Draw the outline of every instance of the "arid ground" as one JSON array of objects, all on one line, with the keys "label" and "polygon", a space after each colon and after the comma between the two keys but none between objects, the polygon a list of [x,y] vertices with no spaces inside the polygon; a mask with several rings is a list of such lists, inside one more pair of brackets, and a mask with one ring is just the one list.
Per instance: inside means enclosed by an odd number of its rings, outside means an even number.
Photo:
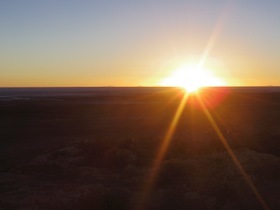
[{"label": "arid ground", "polygon": [[[0,209],[154,209],[221,209],[225,210],[242,209],[280,209],[280,88],[269,87],[241,88],[217,88],[203,89],[197,94],[189,95],[182,105],[183,109],[178,111],[185,94],[183,90],[176,88],[142,88],[58,88],[36,89],[0,89]],[[225,147],[224,139],[245,172],[240,171]],[[166,141],[168,145],[162,157],[158,157]],[[175,129],[169,136],[172,125]],[[179,117],[175,120],[176,112]]]}]

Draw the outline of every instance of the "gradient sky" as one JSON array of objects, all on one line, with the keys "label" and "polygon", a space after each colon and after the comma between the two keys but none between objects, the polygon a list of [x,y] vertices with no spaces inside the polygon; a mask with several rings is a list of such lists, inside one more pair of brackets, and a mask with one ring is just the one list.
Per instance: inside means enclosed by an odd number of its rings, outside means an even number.
[{"label": "gradient sky", "polygon": [[198,60],[211,40],[212,45],[206,61],[207,67],[214,71],[216,75],[225,79],[229,85],[280,85],[280,0],[274,0],[179,0],[103,0],[97,1],[91,0],[50,0],[46,1],[30,0],[2,0],[0,6],[0,86],[4,87],[13,86],[19,87],[26,86],[135,86],[144,85],[153,86],[185,62]]}]

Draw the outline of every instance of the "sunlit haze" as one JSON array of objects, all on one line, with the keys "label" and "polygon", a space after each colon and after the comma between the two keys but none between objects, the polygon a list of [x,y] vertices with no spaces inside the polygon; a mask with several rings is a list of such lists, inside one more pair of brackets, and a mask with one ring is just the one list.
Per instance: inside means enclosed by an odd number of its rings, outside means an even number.
[{"label": "sunlit haze", "polygon": [[[75,1],[62,0],[60,1],[15,0],[11,1],[1,1],[0,6],[1,47],[0,82],[0,87],[65,86],[154,86],[169,85],[182,86],[189,90],[204,86],[228,85],[233,86],[246,85],[280,85],[280,62],[279,58],[280,48],[279,42],[280,32],[279,24],[280,20],[280,1],[274,0],[267,1],[259,0],[218,0],[214,1],[196,0],[152,1],[148,0],[136,1],[125,0],[121,1],[110,0],[96,1],[89,1],[85,0]],[[183,70],[179,67],[187,64],[194,59],[203,62],[203,68],[198,71]]]},{"label": "sunlit haze", "polygon": [[196,91],[200,88],[202,87],[213,86],[225,86],[226,84],[223,80],[219,78],[214,76],[210,70],[200,67],[196,65],[184,65],[186,66],[182,66],[174,71],[173,74],[168,77],[164,79],[160,82],[160,85],[165,86],[176,86],[183,87],[188,92],[192,92]]},{"label": "sunlit haze", "polygon": [[0,209],[97,209],[150,210],[181,209],[204,210],[217,209],[230,210],[265,209],[280,209],[280,121],[280,0],[44,0],[2,0],[0,4],[0,151]]}]

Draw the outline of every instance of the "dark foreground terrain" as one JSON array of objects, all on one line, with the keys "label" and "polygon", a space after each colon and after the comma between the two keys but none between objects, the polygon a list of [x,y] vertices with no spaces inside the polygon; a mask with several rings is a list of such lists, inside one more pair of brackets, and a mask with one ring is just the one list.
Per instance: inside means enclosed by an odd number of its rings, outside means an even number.
[{"label": "dark foreground terrain", "polygon": [[[182,90],[171,88],[49,88],[45,89],[0,89],[0,209],[151,209],[221,209],[225,210],[242,209],[264,209],[226,151],[214,129],[202,108],[196,95],[191,95],[188,99],[171,139],[168,149],[161,163],[155,180],[145,193],[147,180],[153,168],[153,164],[165,139],[168,130],[184,94]],[[280,209],[280,88],[269,87],[263,88],[243,88],[214,88],[201,90],[200,97],[252,182],[267,205],[271,209]]]}]

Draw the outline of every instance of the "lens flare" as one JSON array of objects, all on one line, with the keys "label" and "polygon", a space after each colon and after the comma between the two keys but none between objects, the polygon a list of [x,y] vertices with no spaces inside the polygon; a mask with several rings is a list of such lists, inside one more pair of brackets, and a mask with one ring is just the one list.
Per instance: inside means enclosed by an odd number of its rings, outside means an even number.
[{"label": "lens flare", "polygon": [[189,94],[185,93],[183,98],[180,103],[176,112],[168,128],[164,138],[162,144],[152,165],[152,167],[151,171],[146,179],[146,183],[144,185],[142,190],[142,194],[139,199],[138,204],[136,207],[136,210],[142,210],[146,209],[145,206],[148,201],[149,196],[153,188],[158,175],[159,170],[166,153],[169,147],[170,143],[171,140],[175,131],[179,120],[181,116],[189,97]]},{"label": "lens flare", "polygon": [[184,65],[174,71],[172,75],[166,78],[160,82],[160,85],[165,86],[176,86],[183,87],[187,92],[191,93],[196,91],[202,87],[213,86],[224,86],[225,82],[221,79],[213,75],[210,70],[209,70],[198,65]]}]

